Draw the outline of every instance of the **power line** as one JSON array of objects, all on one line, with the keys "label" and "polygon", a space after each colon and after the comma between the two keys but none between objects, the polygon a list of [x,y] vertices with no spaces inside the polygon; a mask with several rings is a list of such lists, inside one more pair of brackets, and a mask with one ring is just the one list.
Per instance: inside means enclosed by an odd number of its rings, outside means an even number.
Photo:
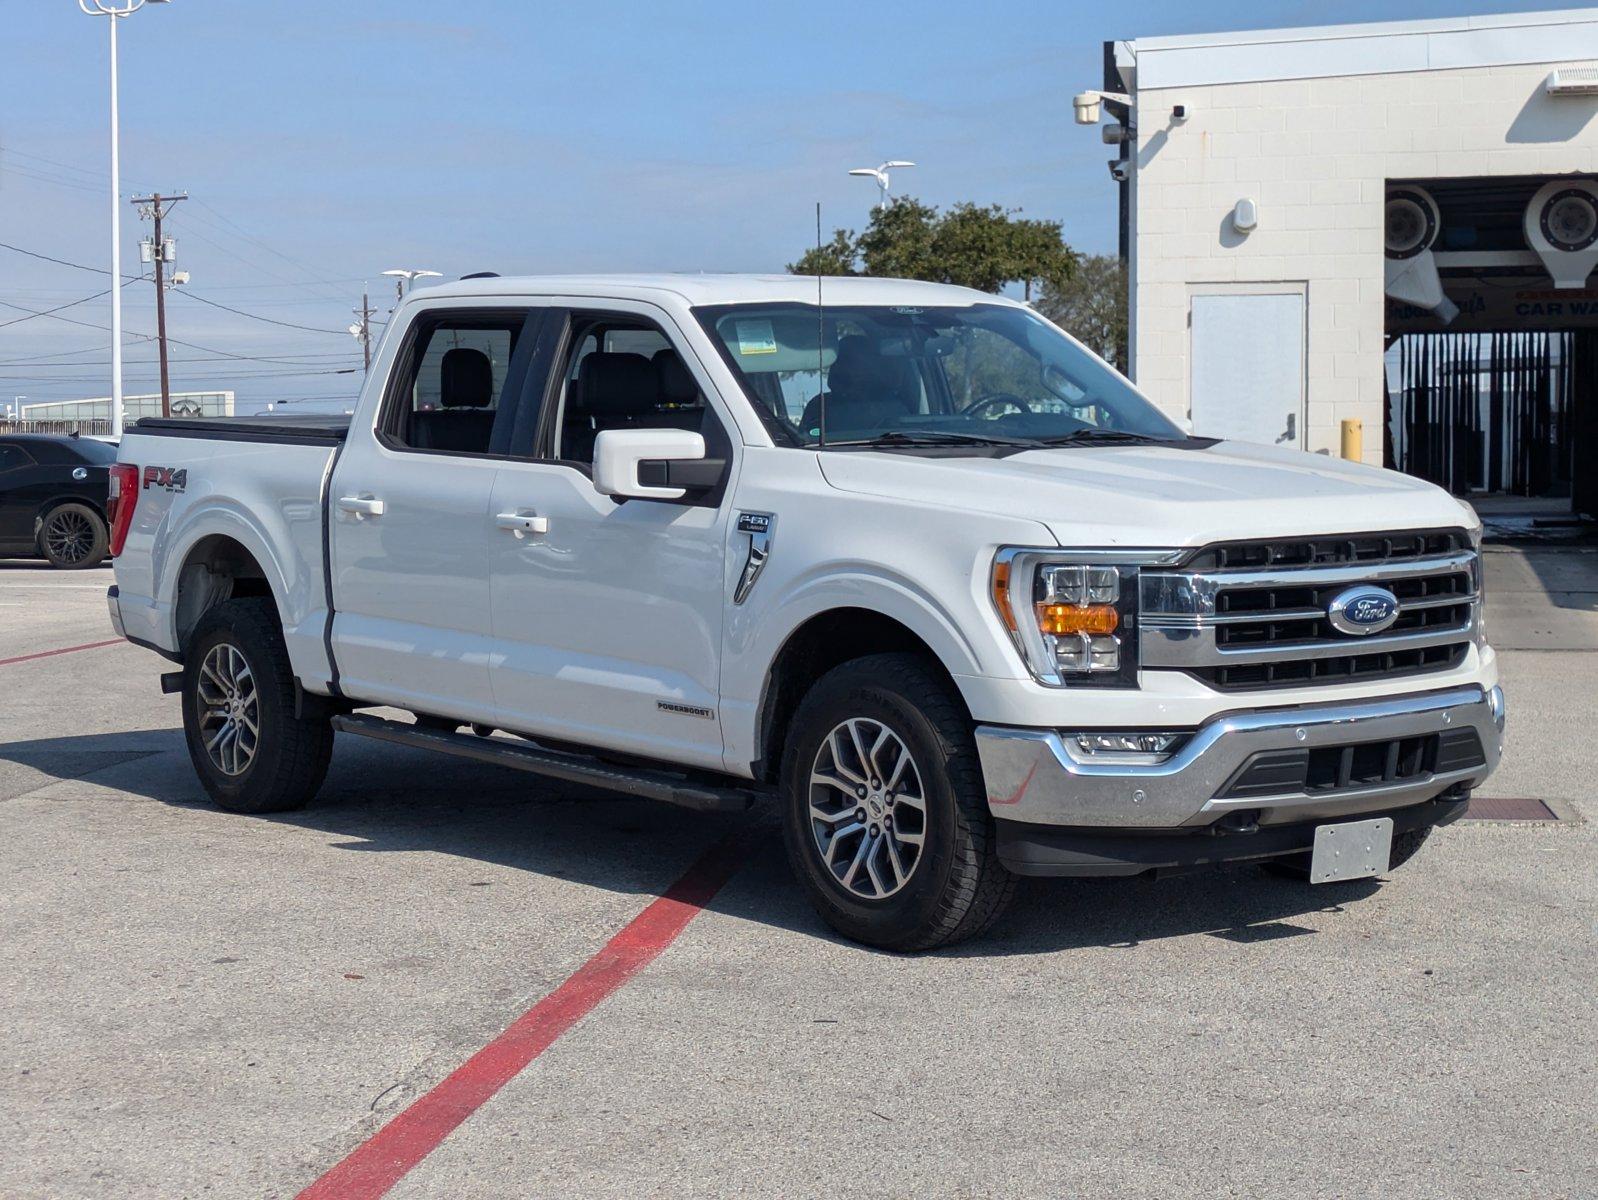
[{"label": "power line", "polygon": [[[186,291],[179,293],[201,303],[261,322],[307,331],[343,337],[348,335],[346,330],[331,330],[287,322],[253,313],[211,300],[192,292]],[[5,242],[0,242],[1,248],[39,260],[79,270],[105,275],[110,274],[109,270],[73,262],[27,249]],[[143,277],[123,275],[124,279],[131,282]],[[109,293],[103,292],[98,295],[104,295]]]},{"label": "power line", "polygon": [[212,307],[266,323],[293,329],[342,337],[349,336],[346,330],[334,331],[280,320],[249,312],[209,299],[185,289],[176,294]]},{"label": "power line", "polygon": [[[238,354],[170,337],[169,343],[221,356],[226,359],[241,361],[280,362],[286,365],[302,365],[285,358],[267,356]],[[50,315],[51,319],[87,328],[110,332],[109,326],[88,322],[31,309],[0,299],[0,305],[37,316]],[[150,342],[157,340],[154,335],[131,330],[124,330],[127,336]]]},{"label": "power line", "polygon": [[[94,294],[59,305],[54,308],[40,311],[29,310],[16,305],[7,305],[7,307],[17,308],[30,315],[24,316],[0,323],[0,329],[41,317],[50,317],[65,309],[74,307],[110,295],[111,289],[105,289]],[[130,280],[120,286],[127,287]],[[63,320],[67,318],[56,318]]]}]

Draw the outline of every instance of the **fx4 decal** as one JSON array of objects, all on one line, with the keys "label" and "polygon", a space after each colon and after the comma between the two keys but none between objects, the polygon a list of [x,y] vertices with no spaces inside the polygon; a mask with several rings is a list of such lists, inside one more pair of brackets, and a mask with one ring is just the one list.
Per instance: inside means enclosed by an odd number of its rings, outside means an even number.
[{"label": "fx4 decal", "polygon": [[182,492],[186,489],[187,468],[176,469],[152,465],[143,467],[142,478],[142,488],[146,490],[153,486],[172,492]]}]

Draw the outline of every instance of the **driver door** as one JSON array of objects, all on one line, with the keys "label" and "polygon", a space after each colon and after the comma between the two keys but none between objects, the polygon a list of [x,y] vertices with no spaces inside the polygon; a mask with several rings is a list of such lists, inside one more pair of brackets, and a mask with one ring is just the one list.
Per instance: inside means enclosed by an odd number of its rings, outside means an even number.
[{"label": "driver door", "polygon": [[539,356],[548,374],[536,428],[519,421],[511,454],[496,474],[490,508],[497,522],[488,557],[495,652],[490,673],[503,725],[549,738],[719,769],[723,761],[718,695],[727,512],[724,485],[708,496],[677,501],[613,500],[595,490],[592,477],[593,438],[604,428],[698,428],[715,456],[732,457],[728,426],[706,402],[708,387],[665,313],[647,304],[607,301],[600,307],[550,311]]}]

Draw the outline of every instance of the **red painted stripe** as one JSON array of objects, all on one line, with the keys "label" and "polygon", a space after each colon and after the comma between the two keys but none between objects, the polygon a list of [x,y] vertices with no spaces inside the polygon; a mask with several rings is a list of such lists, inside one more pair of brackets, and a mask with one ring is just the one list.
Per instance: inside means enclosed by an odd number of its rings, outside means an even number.
[{"label": "red painted stripe", "polygon": [[571,976],[440,1082],[298,1195],[298,1200],[371,1200],[386,1193],[463,1122],[581,1019],[645,968],[674,941],[744,862],[751,835],[743,832],[728,835],[705,852],[661,897],[657,898]]},{"label": "red painted stripe", "polygon": [[0,666],[4,666],[80,651],[95,649],[120,644],[124,641],[120,638],[33,653],[4,659],[0,659]]}]

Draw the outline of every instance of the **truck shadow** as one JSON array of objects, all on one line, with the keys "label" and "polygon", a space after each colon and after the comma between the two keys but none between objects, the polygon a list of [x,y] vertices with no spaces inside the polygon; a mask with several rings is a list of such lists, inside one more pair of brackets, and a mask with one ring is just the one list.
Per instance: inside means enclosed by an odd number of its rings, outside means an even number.
[{"label": "truck shadow", "polygon": [[[279,824],[328,835],[328,847],[352,855],[429,853],[453,856],[639,897],[655,897],[705,848],[731,831],[753,828],[754,840],[746,865],[708,907],[725,916],[841,943],[814,915],[785,863],[774,814],[765,810],[738,817],[698,813],[363,739],[341,738],[323,791],[312,806],[300,812],[225,820]],[[1292,918],[1338,911],[1343,903],[1371,896],[1382,887],[1375,880],[1320,888],[1264,876],[1247,867],[1152,880],[1023,880],[1015,904],[987,936],[937,953],[956,958],[1028,955],[1087,948],[1132,950],[1158,940],[1203,933],[1240,944],[1310,935],[1315,931]],[[161,729],[13,742],[0,745],[0,802],[70,779],[108,789],[108,803],[130,795],[211,814],[211,805],[192,773],[180,729]],[[352,858],[351,872],[367,869]]]}]

